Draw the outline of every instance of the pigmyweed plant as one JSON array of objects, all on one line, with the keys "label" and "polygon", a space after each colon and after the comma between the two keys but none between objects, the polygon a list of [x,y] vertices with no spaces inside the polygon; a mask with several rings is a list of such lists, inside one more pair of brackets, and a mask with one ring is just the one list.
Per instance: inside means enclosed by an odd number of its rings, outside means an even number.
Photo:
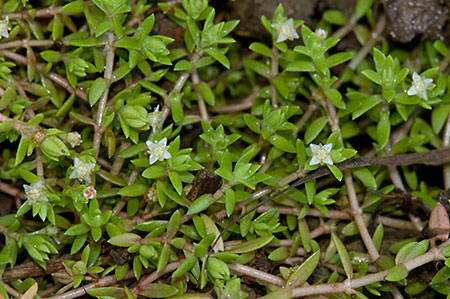
[{"label": "pigmyweed plant", "polygon": [[[1,206],[0,297],[5,298],[149,298],[288,298],[326,294],[340,298],[386,296],[430,296],[450,294],[449,200],[450,173],[450,133],[449,50],[442,41],[423,41],[412,51],[392,48],[386,37],[384,14],[374,18],[371,0],[358,0],[352,17],[335,10],[327,10],[313,28],[287,15],[280,4],[271,16],[261,16],[261,23],[272,39],[252,42],[249,47],[235,41],[233,31],[241,20],[224,20],[206,0],[188,0],[164,2],[113,0],[86,0],[33,2],[10,0],[1,3],[0,38],[0,186]],[[343,51],[339,40],[353,34],[360,46]],[[158,19],[175,29],[172,37],[160,34],[154,26]]]}]

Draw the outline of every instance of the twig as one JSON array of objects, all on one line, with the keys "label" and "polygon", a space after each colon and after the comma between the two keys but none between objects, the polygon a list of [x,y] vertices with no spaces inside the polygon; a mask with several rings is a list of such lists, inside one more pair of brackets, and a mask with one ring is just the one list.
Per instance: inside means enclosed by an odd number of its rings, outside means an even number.
[{"label": "twig", "polygon": [[169,264],[160,272],[155,271],[139,281],[139,282],[131,291],[134,295],[138,296],[140,292],[144,286],[151,283],[160,277],[175,270],[183,263],[184,259],[180,259],[180,260],[173,262]]},{"label": "twig", "polygon": [[49,40],[13,40],[8,42],[0,43],[0,49],[16,48],[21,47],[36,47],[53,46],[55,43],[55,41]]},{"label": "twig", "polygon": [[309,120],[313,113],[317,110],[318,106],[316,103],[310,103],[308,107],[305,112],[302,116],[296,123],[296,127],[293,131],[292,134],[295,136],[297,136],[299,132],[303,127],[305,123]]},{"label": "twig", "polygon": [[250,95],[241,100],[236,101],[236,103],[232,102],[234,103],[224,106],[222,106],[208,107],[208,111],[221,114],[224,113],[234,113],[250,109],[252,106],[255,100],[258,98],[259,88],[255,87]]},{"label": "twig", "polygon": [[271,60],[271,65],[272,65],[270,78],[271,88],[271,98],[272,106],[275,108],[279,107],[278,106],[278,93],[273,81],[276,77],[278,74],[278,49],[274,46],[272,47]]},{"label": "twig", "polygon": [[228,268],[233,271],[237,273],[252,277],[259,280],[266,282],[273,285],[283,286],[283,288],[286,284],[286,281],[283,279],[279,277],[256,269],[245,265],[239,264],[227,264]]},{"label": "twig", "polygon": [[[34,15],[33,13],[34,18],[53,18],[56,14],[69,15],[75,15],[71,13],[61,13],[61,6],[58,7],[50,7],[42,9],[35,10]],[[5,14],[1,17],[6,18],[7,16],[10,20],[17,19],[30,19],[31,17],[29,13],[29,10],[22,10],[24,11],[17,12],[15,13]]]},{"label": "twig", "polygon": [[197,70],[195,69],[193,69],[191,73],[191,75],[193,86],[197,94],[198,98],[198,102],[200,114],[203,120],[206,120],[204,121],[209,122],[209,118],[207,108],[204,100],[201,94],[198,90],[198,84],[200,84],[200,81]]},{"label": "twig", "polygon": [[[330,284],[323,284],[292,289],[291,297],[298,297],[316,295],[320,294],[343,293],[348,293],[357,288],[384,280],[389,271],[390,270],[386,270],[371,274],[364,277],[352,280],[347,280],[343,282]],[[450,244],[450,240],[448,240],[439,246],[439,249],[433,248],[426,253],[418,257],[404,263],[408,271],[412,270],[440,258],[440,251],[446,246]]]},{"label": "twig", "polygon": [[96,123],[94,132],[93,147],[95,150],[95,158],[99,157],[100,144],[103,131],[102,121],[104,112],[107,104],[110,86],[111,85],[112,77],[114,62],[114,53],[115,49],[113,43],[114,45],[114,35],[111,31],[108,34],[108,39],[107,43],[105,47],[106,57],[106,62],[105,67],[104,78],[107,82],[107,86],[99,102]]},{"label": "twig", "polygon": [[[46,76],[53,81],[70,92],[70,93],[74,93],[79,97],[85,101],[87,101],[87,97],[85,92],[81,89],[77,87],[76,89],[72,88],[67,80],[61,76],[53,72],[50,72],[46,74]],[[0,50],[0,54],[1,53],[7,57],[21,64],[26,65],[27,61],[26,57],[11,51],[7,50]],[[36,66],[37,70],[41,71],[45,69],[45,65],[41,63],[37,63]]]}]

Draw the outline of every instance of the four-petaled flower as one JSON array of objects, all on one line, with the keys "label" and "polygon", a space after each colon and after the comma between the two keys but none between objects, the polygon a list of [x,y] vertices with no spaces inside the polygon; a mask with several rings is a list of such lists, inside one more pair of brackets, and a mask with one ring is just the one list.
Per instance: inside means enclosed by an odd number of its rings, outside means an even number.
[{"label": "four-petaled flower", "polygon": [[83,196],[87,199],[89,200],[94,198],[95,197],[97,192],[96,189],[90,186],[86,187],[83,191]]},{"label": "four-petaled flower", "polygon": [[39,202],[48,202],[49,200],[44,189],[44,185],[42,181],[40,180],[30,185],[25,185],[23,186],[25,191],[25,196],[31,205],[36,203]]},{"label": "four-petaled flower", "polygon": [[74,167],[69,177],[71,179],[76,179],[83,180],[89,184],[90,182],[91,184],[91,173],[95,166],[95,163],[87,163],[80,160],[79,158],[75,157],[74,162]]},{"label": "four-petaled flower", "polygon": [[67,140],[73,148],[74,147],[79,146],[83,141],[82,142],[81,135],[77,132],[69,132],[67,136]]},{"label": "four-petaled flower", "polygon": [[333,162],[331,158],[331,150],[333,145],[330,143],[325,145],[319,144],[320,145],[310,144],[310,147],[313,154],[312,158],[309,164],[312,166],[315,165],[320,164],[324,164],[333,165]]},{"label": "four-petaled flower", "polygon": [[283,22],[279,22],[275,24],[272,24],[271,27],[275,29],[277,33],[278,37],[277,38],[277,42],[283,42],[287,40],[292,40],[296,38],[300,38],[294,26],[294,20],[291,18]]},{"label": "four-petaled flower", "polygon": [[171,158],[171,154],[168,152],[169,146],[167,146],[167,138],[165,137],[158,142],[153,143],[152,141],[147,141],[146,143],[149,150],[149,161],[150,165],[154,164],[157,161],[163,161],[163,160]]},{"label": "four-petaled flower", "polygon": [[155,112],[149,113],[149,125],[153,128],[153,132],[155,132],[157,127],[159,127],[160,126],[163,119],[162,115],[162,111],[159,111],[159,105],[157,105],[154,111]]},{"label": "four-petaled flower", "polygon": [[411,96],[412,95],[416,95],[423,99],[424,100],[428,100],[427,93],[427,89],[429,85],[433,82],[433,79],[427,78],[429,79],[423,79],[419,76],[417,72],[413,72],[413,80],[412,85],[408,91],[407,94]]},{"label": "four-petaled flower", "polygon": [[6,16],[5,20],[0,20],[0,36],[1,34],[0,40],[3,37],[8,38],[9,36],[9,31],[8,33],[9,27],[8,28],[9,22],[9,18],[10,17]]}]

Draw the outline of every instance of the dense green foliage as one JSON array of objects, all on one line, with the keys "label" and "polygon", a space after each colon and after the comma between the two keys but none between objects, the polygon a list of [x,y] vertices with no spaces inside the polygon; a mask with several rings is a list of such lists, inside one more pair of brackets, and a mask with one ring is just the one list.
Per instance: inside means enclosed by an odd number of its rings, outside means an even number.
[{"label": "dense green foliage", "polygon": [[[96,298],[168,298],[245,298],[243,275],[255,278],[248,284],[266,298],[288,298],[308,294],[308,284],[318,284],[318,295],[327,283],[341,282],[333,293],[340,297],[356,296],[362,298],[400,290],[412,296],[425,292],[450,293],[450,251],[447,246],[448,215],[433,196],[450,187],[436,179],[429,184],[415,167],[373,166],[342,170],[337,165],[353,157],[423,152],[450,146],[448,51],[444,43],[425,41],[412,53],[392,48],[379,29],[384,26],[384,16],[374,22],[371,1],[359,0],[353,16],[347,17],[340,11],[328,10],[312,30],[300,20],[287,18],[280,4],[271,18],[262,15],[261,23],[271,36],[271,43],[252,42],[247,50],[232,37],[239,20],[221,20],[207,0],[188,0],[151,4],[147,1],[106,0],[46,1],[38,8],[25,1],[9,0],[2,3],[0,54],[0,192],[14,199],[17,206],[0,218],[0,231],[4,237],[0,257],[0,294],[6,298],[27,292],[32,299],[38,290],[34,284],[38,280],[40,292],[51,288],[51,294],[80,291],[70,298],[85,296],[84,286],[89,286],[87,293]],[[270,194],[324,166],[331,174],[292,189],[235,222],[231,222]],[[155,15],[164,13],[182,34],[182,41],[154,32]],[[428,282],[408,276],[417,266],[440,259]],[[339,37],[354,33],[361,49],[338,50]],[[425,235],[412,225],[414,219],[440,231]],[[400,201],[415,198],[420,212],[406,208]],[[385,244],[385,227],[398,233],[395,241]],[[364,245],[348,247],[348,237],[360,235]],[[19,266],[33,261],[30,272],[20,275]],[[62,275],[52,277],[39,272],[40,267]],[[259,259],[264,258],[270,267],[257,270]],[[58,269],[48,263],[61,256]],[[399,194],[400,200],[390,200],[389,194]],[[422,216],[436,206],[431,216]],[[450,171],[443,179],[450,182]],[[446,243],[437,246],[436,238]]]}]

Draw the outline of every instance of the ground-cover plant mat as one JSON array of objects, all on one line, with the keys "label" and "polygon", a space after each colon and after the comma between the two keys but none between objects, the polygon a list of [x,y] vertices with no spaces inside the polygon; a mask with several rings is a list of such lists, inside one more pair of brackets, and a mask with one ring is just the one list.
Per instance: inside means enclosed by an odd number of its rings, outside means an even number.
[{"label": "ground-cover plant mat", "polygon": [[[237,7],[236,1],[179,0],[163,2],[140,0],[107,0],[41,1],[9,0],[1,2],[0,48],[0,298],[222,298],[292,298],[316,295],[329,298],[422,297],[447,296],[450,292],[450,224],[448,215],[450,192],[450,78],[448,74],[450,55],[441,30],[448,17],[437,18],[427,32],[423,26],[402,27],[406,13],[413,17],[423,10],[422,23],[436,7],[425,9],[418,2],[402,6],[401,1],[351,1],[353,9],[343,11],[326,6],[300,20],[287,0],[278,6],[269,0],[270,14],[260,13],[257,27],[251,18],[234,19],[231,11]],[[266,9],[249,0],[255,9],[249,15]],[[321,1],[310,1],[304,10],[309,9]],[[449,11],[442,5],[439,16]],[[405,46],[390,39],[410,43]]]}]

